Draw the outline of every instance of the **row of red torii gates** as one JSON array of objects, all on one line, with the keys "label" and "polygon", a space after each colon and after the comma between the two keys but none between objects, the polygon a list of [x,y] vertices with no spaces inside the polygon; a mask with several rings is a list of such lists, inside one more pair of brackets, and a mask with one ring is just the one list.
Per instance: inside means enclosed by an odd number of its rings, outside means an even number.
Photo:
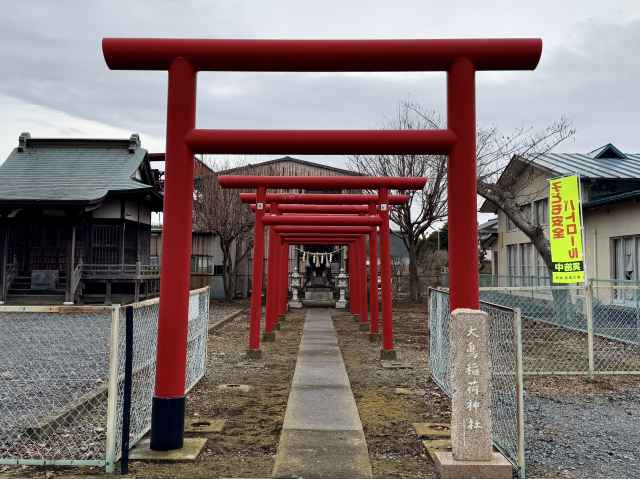
[{"label": "row of red torii gates", "polygon": [[[265,338],[272,338],[277,320],[286,310],[288,298],[288,255],[283,250],[296,239],[301,244],[345,244],[349,246],[349,271],[351,299],[350,304],[351,312],[359,316],[361,324],[366,324],[369,320],[366,289],[367,285],[365,250],[365,235],[368,239],[372,281],[370,290],[371,334],[378,334],[377,249],[378,226],[380,231],[381,283],[383,330],[382,356],[388,358],[394,356],[393,341],[389,212],[389,189],[404,190],[421,190],[428,180],[421,178],[368,177],[333,177],[239,176],[222,176],[217,179],[223,188],[257,189],[255,194],[242,194],[242,201],[251,202],[255,213],[254,245],[252,265],[252,287],[248,354],[253,357],[259,356],[261,311],[264,253],[264,226],[269,226],[269,248],[268,276],[270,286],[267,290],[265,329]],[[309,190],[328,189],[332,190],[359,189],[378,190],[376,195],[356,194],[327,194],[267,195],[267,190],[295,187]],[[396,204],[406,201],[409,197],[397,195],[390,199]]]},{"label": "row of red torii gates", "polygon": [[[477,261],[475,72],[486,70],[523,70],[535,68],[541,56],[542,41],[538,39],[364,40],[205,40],[123,38],[103,40],[103,53],[110,69],[168,71],[168,81],[164,221],[156,379],[152,410],[151,449],[168,450],[182,447],[185,404],[185,369],[187,354],[188,313],[193,187],[193,154],[447,154],[448,160],[449,265],[452,309],[463,307],[477,309],[479,304]],[[208,130],[196,128],[196,79],[198,71],[285,72],[379,72],[442,71],[447,73],[447,129],[426,131],[310,130]],[[309,224],[326,227],[351,226],[380,227],[382,243],[387,240],[388,189],[404,186],[392,183],[395,179],[356,177],[354,188],[378,189],[378,214],[309,215],[302,217],[265,214],[266,187],[304,188],[297,178],[283,180],[279,184],[238,179],[235,185],[256,188],[256,239],[265,225],[302,227]],[[264,246],[259,240],[255,245],[254,266],[262,270],[262,258]],[[383,318],[390,318],[390,297],[386,300],[383,281]],[[259,294],[254,275],[254,291]]]}]

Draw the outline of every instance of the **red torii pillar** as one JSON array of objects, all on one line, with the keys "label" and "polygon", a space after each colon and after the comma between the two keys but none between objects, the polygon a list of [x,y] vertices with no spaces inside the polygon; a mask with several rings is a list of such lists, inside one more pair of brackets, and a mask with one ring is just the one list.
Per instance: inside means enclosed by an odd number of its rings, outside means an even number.
[{"label": "red torii pillar", "polygon": [[[153,400],[151,449],[168,450],[182,447],[185,403],[184,395],[190,256],[191,209],[193,181],[193,153],[242,154],[449,154],[449,203],[451,308],[479,306],[478,273],[467,267],[477,262],[475,161],[475,72],[483,70],[514,70],[535,69],[541,55],[542,41],[538,39],[359,40],[214,40],[123,38],[103,39],[102,46],[106,62],[111,69],[160,70],[169,72],[164,226],[165,230],[161,268],[162,276],[171,278],[171,285],[161,285],[155,394]],[[303,72],[338,71],[447,71],[448,130],[423,131],[222,131],[195,129],[196,75],[197,71],[299,71]]]},{"label": "red torii pillar", "polygon": [[[378,273],[377,264],[378,236],[376,228],[373,228],[369,234],[369,241],[370,281],[370,307],[370,340],[374,341],[378,339],[379,333],[378,315],[379,313],[378,290],[377,281]],[[373,214],[377,212],[376,204],[369,204],[369,213]]]}]

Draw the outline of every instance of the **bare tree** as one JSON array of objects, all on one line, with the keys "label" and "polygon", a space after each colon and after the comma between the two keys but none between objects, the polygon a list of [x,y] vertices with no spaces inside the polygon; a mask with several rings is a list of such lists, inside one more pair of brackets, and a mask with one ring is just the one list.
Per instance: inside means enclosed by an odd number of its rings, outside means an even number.
[{"label": "bare tree", "polygon": [[[503,136],[496,128],[480,129],[477,142],[478,170],[478,179],[477,186],[479,195],[492,203],[508,217],[529,239],[550,271],[552,266],[549,242],[544,233],[544,227],[532,220],[532,216],[524,213],[520,205],[530,204],[540,192],[523,193],[522,189],[516,188],[517,184],[523,185],[537,173],[530,165],[539,156],[548,152],[561,143],[574,136],[575,132],[570,122],[565,118],[561,119],[541,129],[527,128],[518,129],[511,136]],[[519,161],[519,168],[505,169],[512,159]]]},{"label": "bare tree", "polygon": [[[406,204],[390,208],[390,219],[399,227],[399,235],[407,249],[409,256],[409,270],[410,296],[412,300],[417,301],[421,290],[418,268],[418,260],[426,242],[421,240],[430,228],[446,216],[446,173],[447,157],[443,155],[359,155],[348,158],[348,164],[353,170],[372,176],[428,177],[428,181],[424,189],[417,191],[401,192],[409,195],[409,200]],[[387,127],[392,129],[411,130],[438,129],[442,127],[442,119],[434,112],[427,112],[414,104],[404,103],[399,106],[396,119],[390,122]]]},{"label": "bare tree", "polygon": [[[530,240],[550,272],[552,266],[549,242],[544,233],[543,226],[539,225],[523,212],[520,206],[531,202],[539,192],[524,193],[516,188],[517,183],[521,184],[535,174],[535,170],[529,167],[534,160],[575,135],[575,131],[568,119],[563,117],[542,129],[532,127],[516,129],[511,135],[505,135],[496,127],[478,128],[477,138],[478,194],[493,204],[507,216]],[[425,120],[432,118],[415,105],[409,105],[413,112]],[[521,168],[506,169],[512,159],[517,159]]]},{"label": "bare tree", "polygon": [[230,161],[208,157],[201,160],[205,165],[197,169],[195,187],[193,213],[194,230],[210,233],[219,239],[220,248],[222,253],[223,269],[223,282],[226,301],[232,300],[236,292],[239,267],[251,249],[252,243],[250,233],[254,225],[254,216],[246,205],[240,202],[239,190],[221,188],[218,181],[218,172],[229,169]]}]

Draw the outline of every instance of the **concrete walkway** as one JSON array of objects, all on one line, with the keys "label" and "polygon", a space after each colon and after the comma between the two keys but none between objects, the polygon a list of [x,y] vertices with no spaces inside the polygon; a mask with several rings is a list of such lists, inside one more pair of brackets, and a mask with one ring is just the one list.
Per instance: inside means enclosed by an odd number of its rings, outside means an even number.
[{"label": "concrete walkway", "polygon": [[367,447],[360,419],[328,309],[309,309],[306,313],[304,328],[273,473],[274,477],[302,477],[306,479],[372,479],[372,473]]}]

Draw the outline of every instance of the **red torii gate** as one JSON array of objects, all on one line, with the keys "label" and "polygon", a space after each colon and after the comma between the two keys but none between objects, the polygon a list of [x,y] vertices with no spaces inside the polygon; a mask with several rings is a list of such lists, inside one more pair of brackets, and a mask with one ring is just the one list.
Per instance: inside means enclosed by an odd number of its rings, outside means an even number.
[{"label": "red torii gate", "polygon": [[[185,403],[184,391],[187,337],[187,322],[190,263],[193,174],[193,153],[239,154],[448,154],[448,196],[449,206],[451,307],[477,308],[479,304],[478,271],[467,266],[476,262],[477,221],[476,216],[476,175],[475,72],[485,70],[522,70],[535,68],[541,56],[542,41],[538,39],[368,40],[201,40],[181,39],[105,38],[102,44],[105,59],[110,69],[149,70],[168,70],[168,94],[164,231],[161,273],[172,282],[161,282],[155,394],[153,399],[151,449],[168,450],[182,447]],[[255,131],[195,129],[197,71],[289,71],[312,72],[351,71],[447,71],[447,129],[424,131]]]}]

